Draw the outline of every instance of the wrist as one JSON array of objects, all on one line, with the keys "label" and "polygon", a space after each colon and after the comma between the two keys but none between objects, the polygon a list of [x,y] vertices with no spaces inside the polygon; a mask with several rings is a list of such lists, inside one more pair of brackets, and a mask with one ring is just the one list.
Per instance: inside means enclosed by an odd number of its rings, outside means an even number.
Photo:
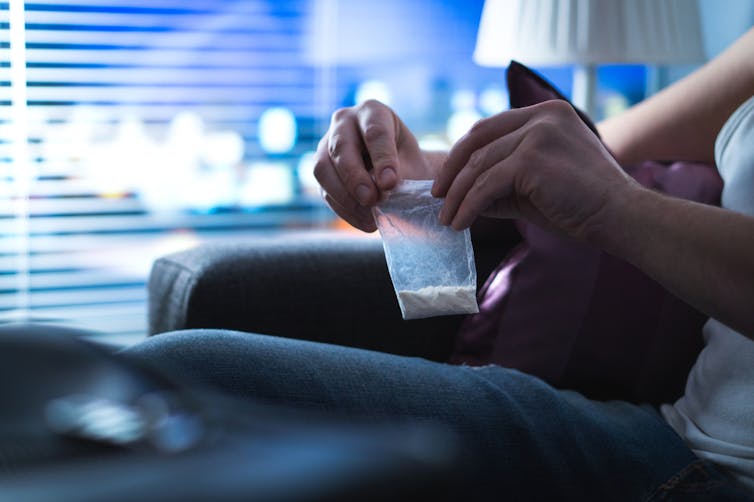
[{"label": "wrist", "polygon": [[587,242],[606,251],[611,254],[633,262],[634,254],[638,251],[637,247],[647,238],[647,227],[662,196],[656,192],[646,188],[632,179],[618,190],[611,190],[606,203],[596,216],[592,225],[584,237]]}]

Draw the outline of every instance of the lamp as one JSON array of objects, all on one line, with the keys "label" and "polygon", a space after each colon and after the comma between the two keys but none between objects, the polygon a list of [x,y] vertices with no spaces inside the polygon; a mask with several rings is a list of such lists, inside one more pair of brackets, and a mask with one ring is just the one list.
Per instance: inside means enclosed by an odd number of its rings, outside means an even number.
[{"label": "lamp", "polygon": [[575,65],[573,81],[573,102],[589,114],[595,114],[596,69],[599,63],[634,63],[651,64],[700,62],[704,59],[698,3],[688,0],[485,0],[474,55],[475,62],[483,66],[507,66],[511,58],[533,66]]}]

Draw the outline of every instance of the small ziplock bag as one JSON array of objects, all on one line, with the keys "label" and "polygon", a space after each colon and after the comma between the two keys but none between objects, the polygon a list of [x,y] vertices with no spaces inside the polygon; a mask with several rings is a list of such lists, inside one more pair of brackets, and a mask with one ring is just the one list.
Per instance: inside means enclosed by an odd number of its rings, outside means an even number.
[{"label": "small ziplock bag", "polygon": [[476,273],[473,250],[469,230],[457,231],[440,223],[438,215],[444,201],[431,195],[432,180],[403,180],[382,202],[373,208],[376,224],[382,238],[387,264],[404,320],[444,315],[476,313],[478,309],[476,297]]}]

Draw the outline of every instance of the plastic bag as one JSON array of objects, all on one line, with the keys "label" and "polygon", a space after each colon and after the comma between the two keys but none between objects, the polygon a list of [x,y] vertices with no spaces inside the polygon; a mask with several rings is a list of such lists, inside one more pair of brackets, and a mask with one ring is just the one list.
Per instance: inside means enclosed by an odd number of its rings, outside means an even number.
[{"label": "plastic bag", "polygon": [[460,232],[441,224],[438,215],[444,201],[431,196],[432,180],[403,180],[373,211],[377,226],[381,236],[389,271],[404,320],[446,315],[474,313],[479,312],[476,297],[476,271],[469,229]]}]

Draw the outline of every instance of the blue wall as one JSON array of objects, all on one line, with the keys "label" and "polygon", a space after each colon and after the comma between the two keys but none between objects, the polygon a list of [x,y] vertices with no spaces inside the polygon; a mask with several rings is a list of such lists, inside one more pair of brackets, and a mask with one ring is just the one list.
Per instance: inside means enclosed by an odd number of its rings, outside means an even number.
[{"label": "blue wall", "polygon": [[[754,25],[754,0],[697,0],[699,4],[704,40],[704,45],[707,59],[711,59],[716,56]],[[662,78],[662,84],[667,85],[681,78],[700,66],[698,65],[685,65],[667,69]]]}]

